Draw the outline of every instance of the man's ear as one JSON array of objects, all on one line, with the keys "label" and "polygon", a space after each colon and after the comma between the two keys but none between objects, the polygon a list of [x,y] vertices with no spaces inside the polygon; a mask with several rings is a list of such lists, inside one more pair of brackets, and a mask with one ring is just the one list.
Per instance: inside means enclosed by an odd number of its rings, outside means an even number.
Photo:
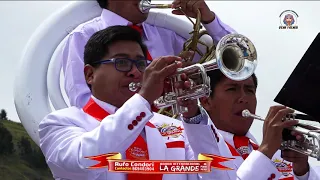
[{"label": "man's ear", "polygon": [[202,107],[207,110],[210,109],[211,104],[210,100],[210,96],[209,98],[205,97],[203,97],[199,99]]},{"label": "man's ear", "polygon": [[94,69],[95,71],[94,67],[93,67],[90,65],[85,65],[84,70],[85,79],[87,83],[87,84],[91,85],[93,80],[94,74]]}]

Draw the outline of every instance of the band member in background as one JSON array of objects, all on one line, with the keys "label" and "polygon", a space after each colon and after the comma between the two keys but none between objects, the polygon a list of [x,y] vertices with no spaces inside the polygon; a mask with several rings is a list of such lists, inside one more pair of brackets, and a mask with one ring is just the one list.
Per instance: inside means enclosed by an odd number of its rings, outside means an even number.
[{"label": "band member in background", "polygon": [[[80,25],[68,35],[68,38],[61,55],[65,80],[65,89],[71,106],[83,107],[88,101],[91,95],[91,90],[87,87],[83,72],[84,63],[83,58],[84,46],[92,34],[107,27],[117,25],[127,25],[140,31],[143,37],[143,40],[147,46],[148,50],[148,59],[150,60],[161,56],[174,55],[179,55],[183,47],[183,43],[187,40],[170,30],[151,25],[143,22],[147,19],[148,14],[141,13],[138,7],[140,0],[127,0],[123,1],[115,0],[97,0],[100,6],[103,10],[101,16],[93,19]],[[188,17],[195,17],[197,8],[201,11],[202,17],[201,22],[216,43],[225,35],[235,32],[232,28],[222,22],[215,13],[210,10],[204,0],[191,1],[189,0],[173,0],[173,8],[181,7]],[[173,14],[182,15],[180,11],[176,10],[173,10]],[[194,60],[195,61],[200,57],[196,56]]]},{"label": "band member in background", "polygon": [[[269,180],[273,179],[292,180],[315,180],[320,178],[310,166],[308,162],[308,156],[293,151],[285,150],[281,151],[279,150],[282,140],[282,133],[283,129],[297,124],[297,121],[286,121],[282,122],[282,118],[289,113],[294,111],[282,106],[275,106],[271,107],[264,123],[263,130],[263,139],[260,147],[253,136],[249,131],[254,119],[242,117],[242,111],[247,108],[251,113],[255,113],[257,101],[256,99],[257,79],[254,73],[250,78],[243,81],[234,81],[228,78],[219,70],[215,70],[208,73],[211,83],[211,94],[209,98],[201,98],[201,104],[209,114],[209,119],[199,119],[200,124],[184,124],[190,144],[195,154],[202,153],[216,154],[219,153],[225,157],[234,157],[236,160],[225,162],[225,166],[235,169],[230,171],[221,171],[217,172],[213,169],[212,174],[203,174],[204,177],[210,179],[222,179],[218,175],[223,176],[229,176],[230,180],[239,179],[262,179]],[[303,139],[301,135],[297,134],[292,134],[299,140]]]},{"label": "band member in background", "polygon": [[[113,26],[106,29],[96,32],[86,44],[84,52],[84,60],[85,66],[84,71],[86,82],[90,88],[92,95],[84,108],[71,107],[53,112],[45,117],[39,125],[40,146],[45,156],[47,162],[55,179],[108,179],[113,180],[160,179],[198,179],[197,174],[187,174],[165,175],[159,174],[149,175],[117,173],[108,172],[107,168],[95,169],[85,169],[99,163],[85,158],[114,152],[122,153],[122,159],[135,160],[178,160],[195,159],[183,130],[181,121],[176,120],[166,116],[152,112],[151,105],[156,98],[160,97],[164,88],[163,86],[165,77],[172,75],[182,65],[180,57],[172,56],[166,56],[155,59],[148,66],[147,55],[147,48],[142,42],[140,34],[135,30],[127,26]],[[128,87],[130,82],[142,82],[143,86],[138,93],[131,92]],[[172,129],[176,132],[168,136],[160,133],[159,128]]]}]

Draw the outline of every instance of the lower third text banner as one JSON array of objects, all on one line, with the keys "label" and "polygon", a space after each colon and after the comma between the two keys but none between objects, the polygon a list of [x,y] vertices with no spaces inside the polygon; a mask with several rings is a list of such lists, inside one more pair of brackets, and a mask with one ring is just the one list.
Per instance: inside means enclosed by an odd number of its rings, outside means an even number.
[{"label": "lower third text banner", "polygon": [[121,160],[121,153],[110,153],[104,155],[85,157],[92,160],[100,161],[95,165],[88,167],[88,169],[104,168],[108,168],[108,172],[143,173],[150,173],[154,174],[155,173],[167,174],[188,173],[210,173],[212,168],[223,170],[232,170],[231,168],[221,165],[220,162],[229,161],[235,158],[228,158],[210,154],[198,154],[198,160],[183,160],[185,161],[177,160],[178,161],[172,160],[139,160],[135,161],[129,160]]}]

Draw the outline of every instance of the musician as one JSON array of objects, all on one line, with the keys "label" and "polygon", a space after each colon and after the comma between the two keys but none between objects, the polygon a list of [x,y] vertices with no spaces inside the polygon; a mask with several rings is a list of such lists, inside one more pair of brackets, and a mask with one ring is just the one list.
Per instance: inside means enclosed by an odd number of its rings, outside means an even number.
[{"label": "musician", "polygon": [[[271,107],[265,120],[263,128],[263,139],[260,147],[253,136],[249,131],[254,119],[242,118],[242,110],[247,109],[251,112],[255,113],[257,101],[256,99],[257,79],[254,73],[249,79],[241,81],[234,81],[228,78],[219,70],[215,70],[208,73],[211,83],[211,93],[210,97],[201,99],[201,104],[207,112],[210,118],[207,122],[205,118],[199,119],[202,124],[184,124],[190,144],[193,149],[195,154],[202,153],[207,153],[214,154],[221,153],[221,156],[228,157],[233,157],[236,159],[223,164],[235,170],[221,172],[214,169],[211,174],[204,174],[203,176],[209,179],[219,179],[228,175],[231,180],[238,179],[257,179],[307,180],[315,180],[320,178],[310,166],[308,162],[308,156],[292,151],[287,150],[279,151],[280,145],[282,141],[282,129],[296,125],[298,121],[288,121],[282,122],[282,118],[287,114],[294,111],[282,106],[275,106]],[[296,134],[292,134],[300,141],[303,136]]]},{"label": "musician", "polygon": [[[174,56],[166,56],[154,59],[149,66],[146,59],[147,49],[143,43],[140,34],[135,30],[127,26],[111,26],[94,34],[89,40],[85,47],[84,54],[84,61],[85,65],[84,72],[86,81],[92,93],[89,101],[82,109],[71,107],[53,112],[45,117],[41,122],[39,126],[40,146],[45,156],[47,163],[56,179],[98,179],[121,180],[126,179],[130,180],[143,179],[181,179],[198,179],[196,174],[158,175],[143,176],[138,174],[110,173],[107,168],[95,169],[84,169],[99,163],[85,158],[89,156],[95,156],[113,152],[121,153],[123,159],[136,160],[140,159],[145,160],[149,159],[158,160],[179,160],[194,159],[193,154],[183,130],[179,133],[176,129],[182,127],[182,122],[166,116],[152,112],[151,105],[155,99],[159,97],[164,89],[163,84],[165,77],[172,75],[181,65],[181,58]],[[137,94],[128,90],[128,86],[130,82],[142,82],[143,86]],[[169,129],[162,131],[170,133],[170,129],[176,132],[169,136],[162,136],[159,131],[161,127]]]},{"label": "musician", "polygon": [[[143,22],[147,19],[148,13],[144,14],[139,11],[138,6],[140,0],[127,0],[123,1],[115,0],[97,0],[100,6],[103,10],[100,17],[95,18],[78,26],[78,27],[69,34],[65,45],[60,57],[62,58],[65,81],[65,87],[66,93],[72,106],[83,107],[89,99],[91,94],[90,89],[87,87],[83,73],[83,68],[84,64],[83,59],[84,46],[92,34],[107,27],[115,25],[127,25],[137,29],[142,33],[143,39],[148,48],[148,59],[158,58],[157,57],[169,55],[178,55],[182,51],[183,43],[187,40],[170,30],[151,25]],[[173,7],[181,7],[184,12],[191,17],[195,17],[195,10],[200,9],[202,16],[201,22],[216,43],[225,35],[234,32],[232,28],[222,22],[215,13],[210,10],[204,0],[191,1],[189,0],[173,0]],[[174,10],[173,13],[176,14],[181,15],[181,11]],[[194,60],[200,59],[197,55]]]}]

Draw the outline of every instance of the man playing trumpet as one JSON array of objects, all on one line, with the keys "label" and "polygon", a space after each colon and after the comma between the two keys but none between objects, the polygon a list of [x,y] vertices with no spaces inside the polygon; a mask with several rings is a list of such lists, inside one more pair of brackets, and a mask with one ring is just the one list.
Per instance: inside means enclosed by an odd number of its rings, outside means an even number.
[{"label": "man playing trumpet", "polygon": [[[280,145],[282,141],[282,130],[297,124],[297,120],[281,122],[283,117],[294,111],[282,106],[275,106],[271,107],[264,123],[263,130],[263,139],[260,147],[253,136],[249,131],[253,121],[253,119],[242,117],[242,110],[247,109],[254,114],[257,102],[256,97],[257,79],[254,73],[249,79],[241,81],[233,81],[224,76],[222,72],[218,70],[207,72],[210,78],[212,91],[210,97],[201,99],[201,104],[207,112],[210,118],[207,120],[202,119],[201,124],[185,124],[185,128],[187,133],[190,144],[196,154],[201,153],[217,154],[218,152],[225,157],[233,157],[236,159],[223,164],[235,170],[220,172],[213,169],[213,173],[202,175],[209,179],[219,179],[223,177],[229,176],[231,180],[237,179],[275,179],[292,180],[296,179],[301,180],[315,180],[320,178],[309,165],[308,160],[308,156],[292,151],[287,150],[279,151]],[[294,134],[298,140],[302,138],[299,134]],[[199,140],[203,142],[200,146]]]},{"label": "man playing trumpet", "polygon": [[[122,159],[133,160],[183,160],[194,159],[192,150],[189,145],[183,129],[179,133],[164,137],[157,128],[167,123],[170,128],[182,128],[182,122],[153,112],[151,106],[154,100],[162,94],[165,78],[175,73],[177,69],[182,66],[180,57],[172,56],[161,57],[153,60],[151,64],[146,60],[147,50],[138,32],[127,26],[113,26],[97,32],[91,37],[85,47],[84,55],[85,67],[83,71],[86,81],[92,93],[89,101],[83,108],[71,107],[53,112],[44,118],[39,125],[40,146],[55,179],[64,179],[79,180],[83,179],[134,180],[140,179],[165,180],[194,180],[198,179],[197,174],[178,174],[174,175],[162,174],[130,174],[109,172],[106,167],[98,169],[85,169],[99,163],[86,158],[110,153],[121,153]],[[129,90],[128,86],[130,82],[143,82],[143,87],[136,93]]]},{"label": "man playing trumpet", "polygon": [[[142,13],[139,9],[140,0],[97,0],[100,6],[103,10],[101,16],[84,23],[79,26],[69,34],[65,45],[60,57],[62,58],[65,81],[65,87],[66,93],[72,106],[83,107],[89,100],[91,93],[89,88],[87,87],[83,73],[84,64],[83,59],[84,46],[92,34],[107,27],[117,25],[123,25],[132,27],[140,31],[144,41],[148,49],[147,58],[150,60],[161,56],[174,55],[179,55],[183,47],[183,43],[187,40],[170,30],[151,25],[143,22],[148,18],[148,13]],[[216,43],[225,35],[235,32],[232,28],[222,22],[215,13],[210,10],[204,0],[174,0],[172,4],[172,8],[180,8],[185,12],[187,16],[196,17],[197,8],[201,13],[201,21],[203,25],[215,42]],[[173,14],[181,15],[180,10],[173,10]],[[200,58],[197,55],[194,60],[195,61]]]}]

